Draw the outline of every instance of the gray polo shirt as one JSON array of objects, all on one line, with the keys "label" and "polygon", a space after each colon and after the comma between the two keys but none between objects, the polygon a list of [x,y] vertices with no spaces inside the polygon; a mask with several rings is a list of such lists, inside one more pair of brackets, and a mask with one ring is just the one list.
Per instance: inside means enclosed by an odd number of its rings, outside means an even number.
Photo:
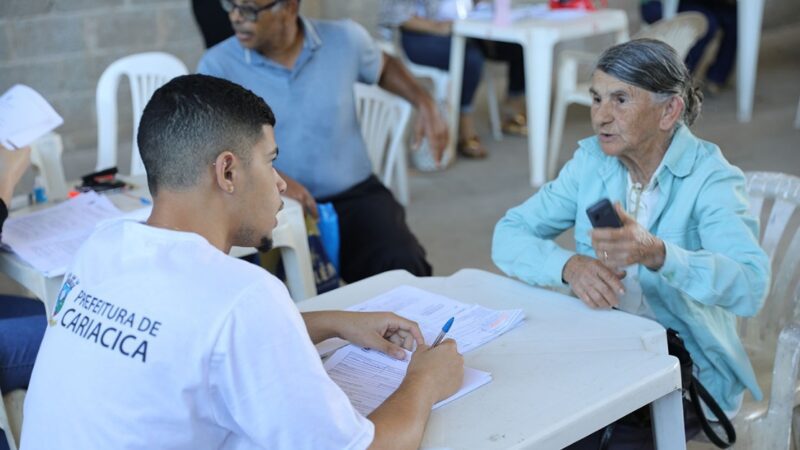
[{"label": "gray polo shirt", "polygon": [[373,172],[356,116],[353,92],[353,86],[356,81],[372,84],[377,82],[381,70],[382,54],[364,28],[352,21],[321,21],[301,18],[304,34],[304,45],[294,67],[289,69],[255,52],[242,47],[234,36],[209,49],[198,64],[198,72],[230,80],[244,86],[263,98],[273,110],[277,120],[275,132],[280,155],[276,163],[277,169],[300,182],[317,198],[338,194],[366,179]]}]

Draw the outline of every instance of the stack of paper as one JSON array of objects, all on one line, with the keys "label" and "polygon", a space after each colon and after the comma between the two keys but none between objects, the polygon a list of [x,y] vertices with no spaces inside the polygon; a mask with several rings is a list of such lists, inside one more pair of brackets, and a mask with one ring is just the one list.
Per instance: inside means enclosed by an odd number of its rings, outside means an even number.
[{"label": "stack of paper", "polygon": [[[398,360],[377,351],[360,348],[352,345],[348,345],[338,351],[324,363],[325,369],[334,382],[342,388],[357,411],[366,416],[370,414],[388,398],[400,385],[406,373],[411,355],[408,351],[405,360]],[[461,388],[453,395],[437,403],[432,407],[435,409],[456,399],[490,382],[492,378],[490,373],[465,367],[464,378]]]},{"label": "stack of paper", "polygon": [[8,246],[26,262],[47,276],[63,275],[83,242],[87,239],[99,222],[122,214],[106,197],[91,191],[55,206],[18,217],[9,218],[3,226],[2,237],[3,243]]},{"label": "stack of paper", "polygon": [[[432,343],[450,317],[456,318],[446,337],[456,340],[460,353],[465,353],[486,343],[522,323],[525,315],[521,309],[497,311],[477,305],[470,305],[411,286],[402,286],[347,309],[351,311],[367,312],[390,311],[418,323],[427,343]],[[324,364],[326,370],[333,380],[341,387],[358,411],[365,415],[369,414],[391,395],[399,386],[406,372],[410,353],[405,361],[400,361],[378,352],[348,345],[335,352]],[[491,381],[491,373],[465,367],[464,381],[461,388],[456,394],[434,405],[434,409],[466,394]]]},{"label": "stack of paper", "polygon": [[431,343],[439,333],[447,320],[451,317],[456,318],[447,336],[457,341],[459,353],[466,353],[488,342],[520,324],[525,316],[521,309],[497,311],[477,305],[471,305],[457,301],[447,297],[409,286],[401,286],[388,292],[349,308],[350,311],[390,311],[418,323],[427,343]]},{"label": "stack of paper", "polygon": [[26,146],[63,123],[63,120],[52,107],[38,92],[27,86],[18,84],[12,87],[0,97],[0,145],[11,150]]}]

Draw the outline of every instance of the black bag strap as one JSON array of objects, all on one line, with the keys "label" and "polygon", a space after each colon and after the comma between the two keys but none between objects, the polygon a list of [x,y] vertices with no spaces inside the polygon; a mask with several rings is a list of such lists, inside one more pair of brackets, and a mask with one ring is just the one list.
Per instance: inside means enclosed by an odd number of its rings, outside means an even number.
[{"label": "black bag strap", "polygon": [[[691,403],[703,431],[712,443],[718,447],[723,449],[731,447],[736,442],[736,435],[734,427],[722,409],[696,377],[692,374],[693,362],[690,354],[678,333],[672,329],[667,329],[667,337],[669,354],[677,358],[680,364],[682,385],[684,392],[688,391]],[[727,441],[720,437],[714,430],[706,417],[701,405],[701,398],[718,422],[723,428],[727,437]],[[609,446],[615,428],[616,422],[606,427],[601,438],[599,449],[606,450]]]},{"label": "black bag strap", "polygon": [[[691,401],[694,408],[702,429],[711,442],[719,448],[727,448],[733,445],[736,441],[736,435],[734,427],[729,419],[717,403],[696,377],[692,376],[692,382],[688,389]],[[700,400],[701,398],[708,408],[716,418],[718,422],[723,428],[727,436],[727,441],[722,439],[714,430],[709,423],[705,415]]]}]

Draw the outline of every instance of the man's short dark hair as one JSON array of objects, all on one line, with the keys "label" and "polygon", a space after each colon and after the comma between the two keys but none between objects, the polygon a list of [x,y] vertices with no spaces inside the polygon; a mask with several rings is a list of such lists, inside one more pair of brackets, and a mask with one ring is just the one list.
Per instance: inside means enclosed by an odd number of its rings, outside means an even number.
[{"label": "man's short dark hair", "polygon": [[262,98],[241,86],[223,79],[205,75],[195,74],[177,77],[156,90],[143,112],[138,131],[137,141],[146,172],[151,194],[155,196],[160,188],[175,190],[185,190],[195,186],[204,170],[213,163],[218,155],[225,150],[231,151],[248,164],[251,150],[263,136],[262,125],[275,126],[274,114]]}]

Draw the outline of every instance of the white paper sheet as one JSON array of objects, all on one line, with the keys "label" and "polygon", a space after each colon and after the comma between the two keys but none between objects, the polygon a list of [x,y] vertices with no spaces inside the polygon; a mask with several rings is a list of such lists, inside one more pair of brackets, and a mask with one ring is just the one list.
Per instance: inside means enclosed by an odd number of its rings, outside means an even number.
[{"label": "white paper sheet", "polygon": [[47,276],[62,275],[72,261],[78,249],[92,232],[97,224],[104,220],[121,215],[121,213],[106,197],[90,191],[72,199],[51,207],[22,216],[9,218],[3,226],[2,241],[29,264]]},{"label": "white paper sheet", "polygon": [[63,119],[39,93],[26,85],[18,84],[13,86],[0,97],[0,144],[10,150],[26,146],[45,134],[51,131],[63,123]]},{"label": "white paper sheet", "polygon": [[401,316],[417,322],[428,344],[432,343],[441,330],[446,321],[451,317],[456,318],[447,336],[457,341],[459,353],[466,353],[488,342],[518,325],[525,319],[522,309],[497,311],[477,305],[466,304],[441,295],[410,286],[400,286],[390,291],[349,308],[350,311],[391,311]]},{"label": "white paper sheet", "polygon": [[[346,394],[356,409],[362,414],[366,416],[370,414],[388,398],[400,385],[407,370],[410,358],[410,352],[405,360],[397,360],[379,352],[360,348],[352,345],[348,345],[334,353],[323,365],[331,378]],[[492,378],[490,373],[470,368],[465,368],[464,379],[461,387],[455,394],[435,404],[433,410],[461,397],[490,382]]]}]

